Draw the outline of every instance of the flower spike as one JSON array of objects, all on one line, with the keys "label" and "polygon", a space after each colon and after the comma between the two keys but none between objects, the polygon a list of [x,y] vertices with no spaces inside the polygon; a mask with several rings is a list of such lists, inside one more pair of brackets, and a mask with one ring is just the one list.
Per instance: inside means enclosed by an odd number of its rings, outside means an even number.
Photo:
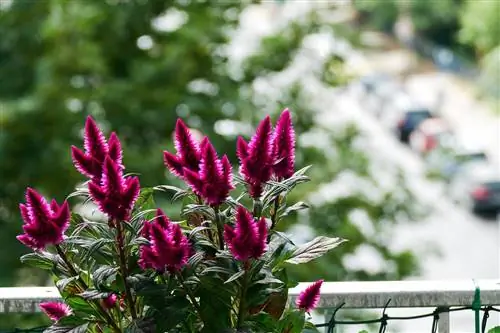
[{"label": "flower spike", "polygon": [[184,168],[184,176],[187,183],[192,188],[193,192],[203,198],[207,204],[216,206],[222,204],[226,199],[230,192],[234,187],[232,183],[232,167],[226,155],[220,160],[213,146],[206,136],[200,145],[202,147],[200,167],[198,174],[187,168]]},{"label": "flower spike", "polygon": [[70,308],[67,304],[59,302],[44,302],[39,305],[39,306],[42,311],[52,320],[56,322],[65,317],[69,316],[72,312]]},{"label": "flower spike", "polygon": [[236,224],[235,228],[228,225],[224,225],[224,236],[225,240],[228,245],[231,252],[236,259],[242,261],[246,261],[252,258],[258,259],[263,255],[266,249],[267,229],[266,221],[263,217],[256,221],[250,212],[243,207],[239,205],[236,215]]},{"label": "flower spike", "polygon": [[323,281],[324,280],[319,280],[313,283],[300,293],[296,301],[296,306],[300,309],[304,310],[305,312],[309,312],[315,308],[318,304],[320,299],[320,291]]},{"label": "flower spike", "polygon": [[91,181],[88,186],[90,194],[92,198],[102,212],[108,214],[110,218],[116,221],[121,221],[128,220],[133,206],[139,195],[140,191],[139,181],[137,177],[124,177],[122,168],[108,155],[104,162],[102,179],[100,184]]},{"label": "flower spike", "polygon": [[73,162],[77,170],[85,176],[99,184],[102,174],[103,164],[106,156],[108,155],[123,169],[121,144],[115,133],[110,134],[109,142],[106,142],[104,135],[93,118],[89,116],[86,121],[84,133],[84,145],[85,153],[75,146],[71,146],[71,150]]},{"label": "flower spike", "polygon": [[47,246],[52,244],[57,245],[63,241],[65,232],[69,226],[70,220],[70,212],[68,203],[65,200],[60,207],[54,199],[49,205],[45,198],[33,189],[28,188],[26,192],[26,204],[20,204],[20,210],[24,223],[23,228],[24,234],[17,236],[18,240],[27,246],[35,250],[43,250]]},{"label": "flower spike", "polygon": [[272,127],[270,117],[268,116],[260,122],[254,135],[251,139],[246,148],[243,139],[238,139],[238,156],[241,162],[240,169],[240,173],[250,186],[249,192],[253,198],[257,198],[261,197],[263,185],[271,179],[272,153],[271,141]]},{"label": "flower spike", "polygon": [[176,272],[186,265],[188,259],[191,253],[191,247],[187,238],[183,233],[179,225],[171,222],[161,209],[158,209],[155,219],[149,222],[144,223],[141,235],[149,241],[149,245],[141,245],[140,250],[140,257],[139,264],[143,270],[150,268],[161,272],[167,270],[171,272]]},{"label": "flower spike", "polygon": [[272,156],[273,160],[273,165],[272,167],[273,173],[279,180],[289,178],[293,175],[294,171],[295,155],[295,134],[290,113],[288,109],[285,109],[280,116],[277,122],[272,138],[272,142],[273,152]]},{"label": "flower spike", "polygon": [[178,119],[176,123],[174,143],[177,154],[175,155],[164,150],[164,162],[170,171],[177,176],[182,178],[184,175],[183,169],[186,168],[194,172],[198,172],[201,159],[201,150],[200,146],[193,136],[190,130],[181,119]]}]

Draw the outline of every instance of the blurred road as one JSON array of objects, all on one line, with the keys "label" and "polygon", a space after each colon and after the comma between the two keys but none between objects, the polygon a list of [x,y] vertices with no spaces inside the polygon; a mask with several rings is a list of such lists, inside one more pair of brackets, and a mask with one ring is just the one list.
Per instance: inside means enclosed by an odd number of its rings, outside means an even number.
[{"label": "blurred road", "polygon": [[[322,85],[314,75],[318,69],[331,41],[332,36],[318,34],[304,41],[306,51],[298,52],[294,62],[283,72],[262,80],[255,88],[261,89],[264,95],[279,92],[280,87],[298,80],[310,91],[315,109],[319,110],[315,120],[326,128],[334,128],[347,120],[353,120],[370,139],[363,142],[365,151],[372,156],[376,170],[377,177],[390,179],[385,166],[395,165],[401,167],[410,186],[419,199],[429,206],[429,216],[423,221],[410,221],[396,227],[392,232],[392,245],[395,249],[414,248],[417,253],[421,253],[423,270],[421,276],[411,277],[415,279],[451,279],[500,278],[500,222],[480,219],[452,202],[445,196],[443,185],[428,180],[425,176],[425,166],[421,158],[397,141],[387,128],[381,125],[371,112],[369,102],[361,99],[352,89],[339,91]],[[469,91],[448,74],[432,72],[427,74],[410,77],[406,82],[406,90],[419,100],[433,107],[439,93],[443,90],[442,116],[447,119],[459,138],[476,143],[487,151],[491,158],[500,161],[500,120],[473,99]],[[305,11],[304,6],[307,2],[290,2],[272,20],[269,7],[256,7],[244,14],[244,30],[235,39],[234,49],[238,58],[250,53],[255,40],[250,38],[253,27],[258,27],[256,35],[264,35],[271,32],[286,21]],[[452,332],[472,331],[472,316],[460,314],[452,316]],[[350,50],[351,57],[346,60],[351,64],[360,64],[367,68],[376,68],[361,50]],[[407,331],[427,331],[431,328],[429,321],[413,322],[402,326]],[[373,257],[361,255],[350,259],[349,265],[373,267]],[[338,192],[338,180],[321,190],[321,195]],[[299,235],[307,235],[307,227],[301,226],[294,231]],[[430,255],[435,249],[441,256]],[[406,63],[403,58],[397,65]],[[385,54],[378,59],[387,59]],[[340,44],[338,40],[332,44]],[[394,94],[402,93],[395,90]]]}]

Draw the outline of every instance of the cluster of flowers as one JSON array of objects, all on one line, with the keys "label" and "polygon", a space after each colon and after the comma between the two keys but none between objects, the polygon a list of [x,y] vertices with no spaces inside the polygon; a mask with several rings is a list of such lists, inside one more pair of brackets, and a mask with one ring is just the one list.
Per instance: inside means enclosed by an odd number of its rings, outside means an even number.
[{"label": "cluster of flowers", "polygon": [[[139,177],[124,175],[121,144],[114,131],[107,140],[93,119],[88,117],[85,125],[84,138],[84,151],[72,145],[71,150],[74,165],[79,172],[88,178],[88,188],[91,199],[108,218],[110,228],[116,228],[118,223],[130,220],[132,210],[140,192]],[[164,150],[163,156],[165,165],[173,174],[182,179],[205,204],[216,207],[224,203],[234,187],[232,177],[232,166],[226,154],[220,158],[207,136],[198,143],[189,129],[180,118],[176,124],[174,140],[176,155]],[[290,177],[294,174],[295,136],[290,113],[286,108],[280,116],[274,129],[269,116],[261,121],[249,143],[239,136],[237,143],[237,154],[240,164],[239,172],[247,183],[250,196],[258,201],[263,192],[264,185],[271,179],[282,180]],[[149,241],[139,249],[139,265],[143,270],[152,269],[161,272],[177,272],[184,267],[193,251],[189,241],[178,224],[172,222],[159,208],[154,219],[144,222],[140,235]],[[36,251],[44,250],[50,245],[57,246],[64,241],[64,235],[70,224],[70,209],[66,200],[60,205],[54,200],[49,204],[43,196],[29,187],[26,192],[26,203],[20,205],[21,214],[24,221],[23,234],[17,237],[19,241]],[[264,216],[257,220],[246,208],[239,206],[236,211],[235,226],[224,225],[224,240],[235,259],[243,262],[261,257],[266,252],[268,229]],[[299,308],[308,311],[315,307],[319,299],[321,280],[309,286],[298,298],[296,304]],[[71,313],[70,309],[66,304],[49,302],[41,305],[42,310],[55,321]],[[112,308],[117,300],[117,295],[111,295],[102,302],[105,308]]]}]

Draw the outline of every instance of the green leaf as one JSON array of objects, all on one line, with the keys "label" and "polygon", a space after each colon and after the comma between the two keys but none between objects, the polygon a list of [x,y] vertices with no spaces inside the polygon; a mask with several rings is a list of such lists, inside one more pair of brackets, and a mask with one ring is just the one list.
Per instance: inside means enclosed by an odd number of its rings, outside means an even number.
[{"label": "green leaf", "polygon": [[305,203],[300,201],[291,206],[286,208],[284,212],[281,215],[280,213],[280,218],[283,218],[289,215],[290,213],[306,209],[310,207],[309,205]]},{"label": "green leaf", "polygon": [[88,301],[84,299],[80,296],[69,296],[64,299],[64,302],[68,305],[76,312],[80,312],[93,315],[96,315],[95,310],[89,303]]},{"label": "green leaf", "polygon": [[500,326],[495,326],[497,327],[491,328],[489,331],[488,329],[488,333],[500,333]]},{"label": "green leaf", "polygon": [[305,313],[299,310],[292,310],[288,311],[280,322],[280,332],[286,331],[288,333],[302,333],[305,325]]},{"label": "green leaf", "polygon": [[101,238],[90,242],[89,244],[81,245],[87,250],[82,254],[81,261],[83,262],[87,261],[91,256],[92,258],[95,254],[102,255],[106,255],[106,254],[103,250],[107,244],[114,244],[115,240],[111,239]]},{"label": "green leaf", "polygon": [[79,278],[78,276],[75,276],[71,277],[59,279],[56,283],[56,287],[60,290],[63,290],[69,285],[73,282],[78,280]]},{"label": "green leaf", "polygon": [[284,262],[294,264],[299,264],[306,263],[317,258],[322,256],[330,250],[336,247],[346,241],[346,240],[337,237],[333,238],[323,236],[319,236],[311,241],[297,248],[290,256],[291,257]]},{"label": "green leaf", "polygon": [[116,278],[116,274],[118,271],[118,267],[109,266],[107,265],[103,265],[105,266],[101,266],[94,271],[92,275],[92,279],[94,284],[98,289],[102,286],[106,286],[112,283]]},{"label": "green leaf", "polygon": [[134,205],[134,218],[138,218],[135,215],[138,213],[145,211],[149,212],[146,214],[141,214],[145,220],[149,220],[155,217],[156,206],[154,198],[154,188],[142,188],[140,194],[138,198]]},{"label": "green leaf", "polygon": [[59,322],[55,324],[44,330],[44,333],[86,333],[88,330],[90,323],[85,323],[78,325],[72,325],[64,324],[62,319]]},{"label": "green leaf", "polygon": [[28,265],[46,270],[52,270],[56,265],[59,260],[59,256],[46,252],[40,252],[36,253],[31,253],[24,255],[20,258],[21,262]]},{"label": "green leaf", "polygon": [[189,204],[184,207],[182,214],[184,216],[189,215],[195,213],[201,214],[211,220],[215,220],[215,211],[211,207],[204,205],[193,204]]},{"label": "green leaf", "polygon": [[[303,329],[302,333],[320,333],[320,330],[312,323],[308,321],[306,321],[304,327],[304,331]],[[366,333],[368,333],[367,331]]]},{"label": "green leaf", "polygon": [[109,296],[109,293],[105,292],[101,292],[97,290],[93,289],[89,289],[79,294],[79,296],[80,296],[86,300],[96,300],[103,299]]},{"label": "green leaf", "polygon": [[153,188],[153,189],[157,191],[161,191],[169,193],[173,193],[172,202],[176,201],[183,198],[191,193],[187,190],[179,188],[174,186],[168,185],[160,185]]},{"label": "green leaf", "polygon": [[209,273],[218,273],[222,274],[231,275],[233,274],[233,271],[227,268],[217,266],[213,266],[207,268],[202,271],[201,275],[205,275]]},{"label": "green leaf", "polygon": [[234,281],[238,279],[244,275],[245,273],[245,271],[243,270],[240,271],[234,274],[223,283],[226,284]]}]

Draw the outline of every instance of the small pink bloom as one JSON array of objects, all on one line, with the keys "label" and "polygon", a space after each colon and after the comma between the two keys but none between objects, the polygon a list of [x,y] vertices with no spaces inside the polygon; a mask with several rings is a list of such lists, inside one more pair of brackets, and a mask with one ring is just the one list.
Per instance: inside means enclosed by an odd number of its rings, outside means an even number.
[{"label": "small pink bloom", "polygon": [[102,302],[104,307],[107,309],[110,309],[115,307],[117,300],[117,295],[115,294],[110,294],[109,296],[104,299],[103,300]]},{"label": "small pink bloom", "polygon": [[271,121],[268,115],[258,126],[254,135],[251,139],[247,146],[243,139],[238,139],[237,149],[237,153],[240,160],[240,173],[249,185],[249,189],[250,195],[254,198],[258,198],[262,195],[263,185],[270,180],[272,173],[272,149],[271,144],[272,126]]},{"label": "small pink bloom", "polygon": [[181,119],[178,119],[176,124],[174,142],[177,154],[175,155],[164,150],[164,163],[172,173],[179,177],[183,177],[184,173],[184,168],[194,172],[198,172],[201,159],[201,150],[200,146],[193,136],[190,130]]},{"label": "small pink bloom", "polygon": [[272,170],[275,176],[279,179],[284,179],[289,178],[294,174],[295,152],[295,134],[290,113],[288,109],[285,109],[278,120],[272,136],[272,140],[273,154],[272,152],[273,163]]},{"label": "small pink bloom", "polygon": [[20,210],[24,223],[23,228],[24,234],[17,236],[18,240],[27,246],[35,250],[43,249],[47,246],[53,244],[58,244],[63,241],[65,232],[69,226],[70,220],[70,212],[68,203],[65,200],[62,205],[58,205],[54,199],[49,205],[45,198],[33,189],[28,188],[26,192],[26,204],[20,204]]},{"label": "small pink bloom", "polygon": [[162,272],[166,269],[172,272],[178,271],[185,266],[191,252],[191,247],[187,238],[183,233],[179,225],[171,222],[161,209],[158,209],[155,219],[149,222],[144,223],[141,235],[149,241],[149,245],[141,245],[139,251],[140,255],[139,264],[143,270],[150,268]]},{"label": "small pink bloom", "polygon": [[241,206],[239,206],[236,215],[236,224],[235,228],[228,225],[224,225],[224,237],[230,251],[237,260],[246,261],[251,258],[259,259],[263,255],[266,249],[267,229],[265,218],[261,218],[257,221],[248,210]]},{"label": "small pink bloom", "polygon": [[220,205],[225,201],[230,192],[234,187],[232,183],[232,167],[226,155],[223,156],[221,160],[218,157],[214,147],[207,138],[204,138],[201,144],[202,149],[200,167],[199,172],[195,172],[187,168],[184,168],[184,177],[187,183],[192,188],[193,192],[203,198],[207,204],[214,205]]},{"label": "small pink bloom", "polygon": [[105,159],[103,169],[103,175],[100,184],[91,181],[88,186],[90,194],[92,198],[102,212],[108,214],[109,217],[117,221],[129,220],[132,208],[140,193],[140,185],[137,177],[124,177],[122,168],[108,155]]},{"label": "small pink bloom", "polygon": [[309,312],[315,308],[318,304],[320,299],[320,291],[323,281],[324,280],[319,280],[310,285],[306,289],[301,292],[296,300],[296,306],[300,309],[304,310],[305,312]]},{"label": "small pink bloom", "polygon": [[64,303],[56,302],[45,302],[38,305],[41,309],[51,320],[56,321],[57,321],[64,317],[71,315],[72,312],[69,306]]},{"label": "small pink bloom", "polygon": [[111,133],[109,140],[107,143],[104,135],[93,118],[89,116],[86,120],[84,134],[84,152],[72,145],[71,149],[73,162],[78,171],[95,182],[99,183],[102,175],[103,165],[105,159],[108,154],[116,164],[123,168],[122,161],[122,156],[121,145],[119,140],[115,133]]}]

